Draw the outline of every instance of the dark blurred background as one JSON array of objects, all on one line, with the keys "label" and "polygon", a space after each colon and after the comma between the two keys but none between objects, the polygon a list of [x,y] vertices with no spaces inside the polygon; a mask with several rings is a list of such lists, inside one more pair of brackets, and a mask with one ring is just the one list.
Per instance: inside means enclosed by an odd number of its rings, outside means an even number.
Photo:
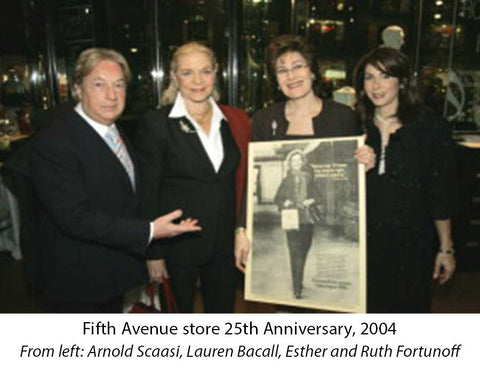
[{"label": "dark blurred background", "polygon": [[[361,55],[382,43],[382,30],[391,25],[401,26],[405,35],[402,50],[409,56],[426,104],[444,116],[451,124],[458,143],[456,150],[458,162],[461,200],[459,214],[454,220],[454,234],[457,250],[459,270],[458,280],[479,280],[465,276],[480,271],[480,76],[480,0],[133,0],[0,0],[0,162],[8,161],[23,141],[37,129],[44,111],[56,105],[71,100],[72,68],[81,50],[94,46],[113,48],[124,54],[130,64],[134,77],[128,92],[127,106],[120,122],[129,133],[137,118],[150,108],[157,106],[162,90],[168,83],[168,67],[172,50],[190,40],[203,41],[213,48],[220,62],[219,82],[222,93],[222,102],[242,107],[250,114],[276,98],[276,90],[266,77],[265,48],[271,39],[283,33],[305,34],[316,47],[324,96],[337,98],[339,89],[350,86],[354,66]],[[0,254],[0,266],[6,274],[0,277],[0,299],[10,294],[20,281],[7,282],[10,271],[21,269],[21,265],[11,262],[11,256],[5,251]],[[469,294],[472,289],[446,288],[454,293]],[[8,225],[3,226],[3,213],[0,207],[0,231],[4,232]]]}]

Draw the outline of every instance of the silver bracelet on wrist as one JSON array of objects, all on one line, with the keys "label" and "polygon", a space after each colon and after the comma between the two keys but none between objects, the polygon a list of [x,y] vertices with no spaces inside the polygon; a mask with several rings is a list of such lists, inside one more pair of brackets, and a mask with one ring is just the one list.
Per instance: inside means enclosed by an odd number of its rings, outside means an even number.
[{"label": "silver bracelet on wrist", "polygon": [[446,254],[453,255],[455,254],[455,250],[453,249],[439,249],[438,252],[440,254]]}]

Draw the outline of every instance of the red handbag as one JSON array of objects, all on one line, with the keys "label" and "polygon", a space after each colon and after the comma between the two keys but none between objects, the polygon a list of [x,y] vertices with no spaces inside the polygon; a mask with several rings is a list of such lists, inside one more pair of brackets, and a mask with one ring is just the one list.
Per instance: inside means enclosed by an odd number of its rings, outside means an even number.
[{"label": "red handbag", "polygon": [[[168,279],[164,279],[161,284],[152,283],[146,286],[145,293],[149,300],[148,304],[142,301],[138,301],[134,303],[128,313],[177,313],[179,312],[177,304],[171,291],[170,285]],[[159,295],[161,309],[158,309],[155,305],[155,295],[158,291]]]},{"label": "red handbag", "polygon": [[179,313],[179,309],[170,287],[170,283],[169,283],[168,279],[164,279],[162,284],[160,284],[164,287],[160,287],[159,294],[160,292],[160,300],[162,311],[162,313]]}]

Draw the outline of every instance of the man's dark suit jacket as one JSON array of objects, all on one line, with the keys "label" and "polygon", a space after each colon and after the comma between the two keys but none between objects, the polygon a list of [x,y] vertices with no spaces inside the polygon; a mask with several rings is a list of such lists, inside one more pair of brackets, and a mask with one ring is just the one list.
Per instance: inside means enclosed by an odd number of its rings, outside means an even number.
[{"label": "man's dark suit jacket", "polygon": [[[126,172],[121,163],[102,138],[72,108],[38,134],[33,140],[30,161],[31,176],[41,204],[39,233],[41,237],[43,277],[41,281],[49,302],[100,303],[122,295],[126,291],[144,282],[146,278],[144,258],[149,236],[149,223],[140,219],[139,204]],[[129,150],[137,172],[136,161],[133,152]],[[137,179],[137,193],[140,185]]]},{"label": "man's dark suit jacket", "polygon": [[236,187],[236,170],[241,157],[228,122],[223,120],[221,124],[221,131],[225,157],[217,174],[192,124],[185,118],[168,118],[171,106],[147,113],[138,128],[135,143],[141,165],[144,191],[143,208],[150,219],[178,208],[182,209],[185,217],[191,217],[199,220],[202,232],[186,234],[173,238],[158,241],[149,248],[148,258],[166,258],[167,262],[185,265],[203,265],[214,256],[233,255],[234,230],[236,221],[235,209]]}]

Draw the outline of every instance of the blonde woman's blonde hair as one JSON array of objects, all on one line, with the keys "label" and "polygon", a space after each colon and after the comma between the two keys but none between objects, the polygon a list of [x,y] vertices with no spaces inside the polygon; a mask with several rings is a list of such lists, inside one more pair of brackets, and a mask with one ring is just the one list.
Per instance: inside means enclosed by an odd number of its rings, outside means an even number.
[{"label": "blonde woman's blonde hair", "polygon": [[[131,77],[131,72],[128,64],[125,58],[118,52],[112,49],[98,48],[90,48],[83,51],[79,56],[76,62],[73,75],[74,81],[74,85],[79,86],[85,77],[90,74],[93,70],[101,61],[108,60],[115,62],[120,66],[123,71],[126,81],[130,83]],[[78,101],[78,97],[74,88],[72,93],[74,98]]]},{"label": "blonde woman's blonde hair", "polygon": [[[170,65],[170,81],[169,85],[162,95],[161,102],[162,105],[168,105],[174,102],[178,92],[178,86],[176,81],[173,76],[178,70],[178,59],[180,55],[182,55],[197,51],[206,53],[210,59],[215,72],[218,70],[218,63],[215,55],[212,49],[198,42],[189,42],[177,48],[172,57]],[[220,93],[218,88],[215,84],[212,94],[212,98],[217,102],[220,98]]]}]

